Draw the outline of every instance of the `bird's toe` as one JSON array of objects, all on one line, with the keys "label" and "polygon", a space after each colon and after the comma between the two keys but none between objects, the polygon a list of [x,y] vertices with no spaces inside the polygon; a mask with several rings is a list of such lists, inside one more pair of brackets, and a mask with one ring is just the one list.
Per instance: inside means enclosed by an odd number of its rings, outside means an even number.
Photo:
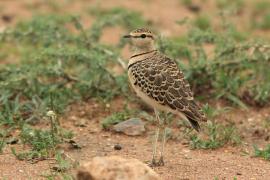
[{"label": "bird's toe", "polygon": [[158,166],[164,166],[165,165],[163,157],[160,157],[159,161],[157,162]]}]

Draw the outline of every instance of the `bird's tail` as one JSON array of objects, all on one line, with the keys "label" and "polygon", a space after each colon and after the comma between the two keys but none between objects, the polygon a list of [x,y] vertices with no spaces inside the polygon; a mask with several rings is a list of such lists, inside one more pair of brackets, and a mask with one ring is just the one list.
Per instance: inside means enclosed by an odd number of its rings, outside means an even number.
[{"label": "bird's tail", "polygon": [[195,120],[194,120],[191,118],[187,117],[190,123],[194,129],[198,132],[200,132],[200,128],[201,130],[199,123]]}]

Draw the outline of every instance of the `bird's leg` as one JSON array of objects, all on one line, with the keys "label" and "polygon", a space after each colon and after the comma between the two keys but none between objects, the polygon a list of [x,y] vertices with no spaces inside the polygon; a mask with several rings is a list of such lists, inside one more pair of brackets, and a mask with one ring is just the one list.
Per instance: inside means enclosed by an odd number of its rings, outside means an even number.
[{"label": "bird's leg", "polygon": [[164,166],[164,160],[163,155],[165,146],[167,133],[166,128],[166,124],[165,124],[166,122],[167,114],[165,114],[165,119],[163,120],[162,127],[163,131],[162,144],[161,148],[160,157],[158,164],[161,166]]},{"label": "bird's leg", "polygon": [[159,135],[159,127],[157,127],[157,130],[156,128],[155,133],[153,145],[153,151],[152,155],[151,166],[156,166],[157,165],[156,158],[157,147]]},{"label": "bird's leg", "polygon": [[158,122],[158,125],[156,130],[155,133],[153,145],[153,149],[152,160],[150,165],[152,166],[156,166],[157,164],[155,157],[156,157],[157,147],[159,135],[159,130],[160,120],[158,112],[155,108],[154,110],[156,118],[156,122]]}]

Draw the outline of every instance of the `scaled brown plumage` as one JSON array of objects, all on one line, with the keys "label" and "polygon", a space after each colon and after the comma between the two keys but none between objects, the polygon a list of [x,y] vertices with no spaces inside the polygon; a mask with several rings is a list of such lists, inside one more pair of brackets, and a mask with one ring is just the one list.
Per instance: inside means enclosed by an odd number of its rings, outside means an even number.
[{"label": "scaled brown plumage", "polygon": [[183,73],[179,69],[175,61],[167,57],[156,51],[152,56],[141,60],[134,63],[129,66],[129,69],[135,81],[134,84],[140,88],[140,90],[156,101],[161,105],[170,107],[172,110],[176,110],[184,114],[188,118],[192,125],[196,130],[200,130],[197,121],[206,121],[206,118],[200,107],[195,103],[190,87],[189,83],[185,79]]}]

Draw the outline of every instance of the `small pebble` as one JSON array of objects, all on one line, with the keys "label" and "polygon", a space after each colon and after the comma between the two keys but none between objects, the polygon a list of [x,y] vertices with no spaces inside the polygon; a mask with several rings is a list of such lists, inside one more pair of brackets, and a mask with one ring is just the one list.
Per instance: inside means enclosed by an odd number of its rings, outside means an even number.
[{"label": "small pebble", "polygon": [[201,10],[200,6],[196,5],[189,5],[188,8],[190,11],[195,12],[199,12]]},{"label": "small pebble", "polygon": [[75,141],[71,139],[67,142],[71,145],[71,148],[76,149],[81,149],[81,146]]},{"label": "small pebble", "polygon": [[75,126],[80,127],[86,127],[87,126],[87,122],[88,120],[84,118],[80,119],[79,118],[75,120],[77,121],[74,123]]},{"label": "small pebble", "polygon": [[19,139],[15,138],[12,138],[8,139],[6,143],[9,144],[14,145],[12,144],[17,144],[19,141]]},{"label": "small pebble", "polygon": [[122,148],[123,147],[119,144],[115,144],[117,145],[114,145],[114,149],[117,150],[121,150]]},{"label": "small pebble", "polygon": [[2,14],[2,19],[3,21],[8,23],[11,22],[13,17],[9,15],[5,14],[3,16]]}]

